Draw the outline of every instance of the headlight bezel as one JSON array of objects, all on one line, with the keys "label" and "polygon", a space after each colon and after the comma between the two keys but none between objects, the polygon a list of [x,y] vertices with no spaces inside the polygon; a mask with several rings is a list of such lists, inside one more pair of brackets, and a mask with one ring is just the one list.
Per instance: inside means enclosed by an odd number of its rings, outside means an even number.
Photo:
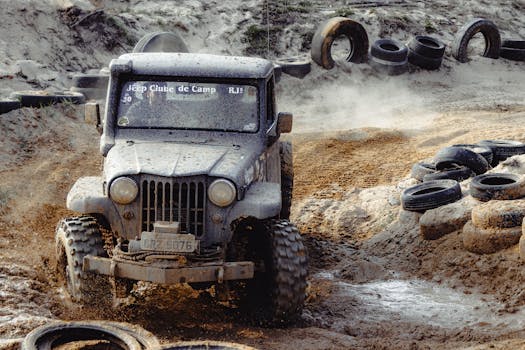
[{"label": "headlight bezel", "polygon": [[[111,200],[118,204],[125,205],[130,204],[135,201],[139,193],[139,188],[137,182],[133,179],[126,176],[122,176],[117,178],[112,181],[109,187],[109,196]],[[127,188],[121,186],[129,186]]]},{"label": "headlight bezel", "polygon": [[[223,208],[229,206],[235,202],[237,195],[237,191],[236,187],[232,181],[223,178],[219,178],[212,181],[207,190],[208,198],[210,202],[219,207]],[[222,195],[225,193],[219,193],[216,191],[223,191],[225,190],[230,192],[230,194]]]}]

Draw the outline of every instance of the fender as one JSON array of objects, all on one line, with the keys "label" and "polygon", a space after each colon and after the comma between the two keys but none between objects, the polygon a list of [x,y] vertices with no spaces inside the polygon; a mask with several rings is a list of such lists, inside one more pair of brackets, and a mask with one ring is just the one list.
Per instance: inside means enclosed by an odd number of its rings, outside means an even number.
[{"label": "fender", "polygon": [[118,212],[113,202],[103,194],[103,181],[101,177],[83,177],[78,179],[69,192],[67,196],[66,206],[70,210],[84,214],[102,214],[110,223],[114,231],[125,232]]},{"label": "fender", "polygon": [[241,217],[254,217],[258,219],[264,219],[274,217],[279,215],[281,208],[281,187],[279,183],[265,182],[257,182],[252,184],[246,193],[244,199],[236,203],[227,214],[227,222],[230,222]]}]

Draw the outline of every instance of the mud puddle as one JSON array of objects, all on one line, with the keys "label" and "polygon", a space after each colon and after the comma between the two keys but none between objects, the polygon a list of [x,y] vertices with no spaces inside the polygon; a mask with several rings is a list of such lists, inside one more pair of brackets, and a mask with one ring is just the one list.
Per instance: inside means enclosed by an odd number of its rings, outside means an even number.
[{"label": "mud puddle", "polygon": [[[379,324],[386,321],[394,323],[398,321],[406,322],[445,329],[456,329],[482,327],[486,330],[502,330],[511,331],[523,329],[525,325],[525,310],[522,308],[511,314],[504,312],[505,305],[497,301],[490,295],[479,294],[472,291],[465,292],[458,289],[454,289],[432,282],[416,279],[398,279],[374,281],[360,284],[349,283],[337,279],[332,272],[321,272],[315,277],[322,279],[333,281],[332,297],[344,304],[345,300],[358,307],[359,311],[347,314],[344,323],[352,322],[353,317],[362,322]],[[337,322],[333,326],[338,329]]]}]

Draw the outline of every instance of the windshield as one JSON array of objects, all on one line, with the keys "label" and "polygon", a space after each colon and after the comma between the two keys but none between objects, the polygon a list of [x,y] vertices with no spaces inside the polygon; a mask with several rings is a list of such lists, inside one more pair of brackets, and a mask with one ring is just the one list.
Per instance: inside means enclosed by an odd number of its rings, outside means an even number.
[{"label": "windshield", "polygon": [[257,86],[236,84],[169,81],[127,81],[122,87],[117,117],[117,125],[121,128],[159,128],[192,129],[249,132],[258,132],[258,99]]}]

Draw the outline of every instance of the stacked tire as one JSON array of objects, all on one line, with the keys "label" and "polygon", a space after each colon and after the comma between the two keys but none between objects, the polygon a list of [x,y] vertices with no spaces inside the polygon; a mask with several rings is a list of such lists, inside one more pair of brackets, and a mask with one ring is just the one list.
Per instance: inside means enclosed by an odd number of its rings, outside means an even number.
[{"label": "stacked tire", "polygon": [[427,70],[437,70],[441,65],[445,50],[445,44],[435,38],[427,36],[415,36],[408,44],[408,60],[410,64],[414,65]]},{"label": "stacked tire", "polygon": [[525,61],[525,41],[521,40],[504,40],[501,45],[500,52],[500,57],[510,60],[519,61]]},{"label": "stacked tire", "polygon": [[393,39],[379,39],[372,44],[370,51],[370,56],[369,63],[377,71],[391,75],[399,75],[408,71],[408,49],[405,44]]},{"label": "stacked tire", "polygon": [[84,74],[75,74],[72,78],[72,86],[70,89],[71,91],[83,94],[87,100],[102,100],[106,98],[108,84],[109,82],[109,74],[102,73],[92,74]]}]

